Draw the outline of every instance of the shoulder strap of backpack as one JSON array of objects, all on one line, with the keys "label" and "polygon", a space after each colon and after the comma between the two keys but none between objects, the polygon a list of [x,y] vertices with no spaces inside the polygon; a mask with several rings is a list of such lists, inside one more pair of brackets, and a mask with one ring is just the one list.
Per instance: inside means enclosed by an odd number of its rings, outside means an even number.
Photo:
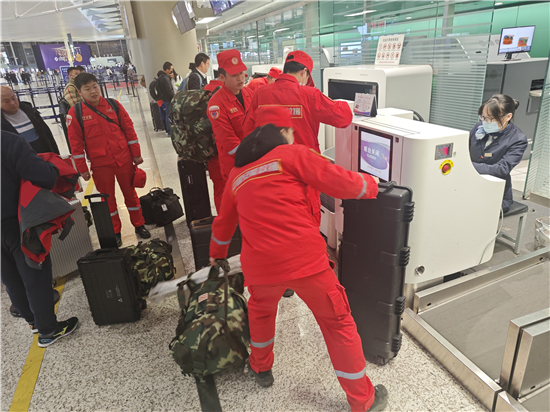
[{"label": "shoulder strap of backpack", "polygon": [[75,104],[74,109],[75,107],[75,115],[77,120],[80,125],[82,131],[83,139],[84,141],[84,128],[82,114],[82,102],[78,102],[80,103]]},{"label": "shoulder strap of backpack", "polygon": [[117,101],[113,98],[108,98],[106,99],[115,112],[120,126],[119,108]]}]

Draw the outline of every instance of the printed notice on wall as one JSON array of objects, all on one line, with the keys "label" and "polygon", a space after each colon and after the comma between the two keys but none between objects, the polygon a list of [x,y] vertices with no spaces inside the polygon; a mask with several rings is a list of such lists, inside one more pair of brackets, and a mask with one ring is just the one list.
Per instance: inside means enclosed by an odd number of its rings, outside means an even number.
[{"label": "printed notice on wall", "polygon": [[399,35],[394,35],[380,36],[378,42],[378,46],[376,56],[375,64],[392,65],[399,65],[402,52],[403,45],[404,39],[404,33]]}]

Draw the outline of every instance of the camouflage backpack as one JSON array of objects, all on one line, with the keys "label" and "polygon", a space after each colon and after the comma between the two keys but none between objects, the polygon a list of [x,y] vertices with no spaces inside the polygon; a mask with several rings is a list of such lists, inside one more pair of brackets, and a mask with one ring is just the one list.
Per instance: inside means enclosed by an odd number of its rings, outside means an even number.
[{"label": "camouflage backpack", "polygon": [[157,238],[145,243],[139,242],[138,245],[127,247],[130,251],[134,269],[138,271],[142,287],[142,295],[147,296],[151,288],[155,286],[159,282],[173,279],[176,271],[174,266],[172,254],[172,246],[164,241]]},{"label": "camouflage backpack", "polygon": [[170,117],[171,123],[171,137],[173,146],[179,156],[185,160],[191,160],[200,163],[204,163],[217,155],[217,149],[210,121],[207,116],[207,109],[208,103],[211,97],[220,87],[211,92],[206,90],[184,90],[178,91],[172,100],[172,105]]},{"label": "camouflage backpack", "polygon": [[[250,343],[247,303],[242,294],[244,290],[244,279],[241,269],[229,273],[224,268],[224,276],[220,279],[219,266],[211,267],[207,280],[203,283],[197,285],[193,280],[192,275],[178,286],[178,297],[182,310],[176,331],[176,336],[169,345],[170,351],[176,362],[181,368],[183,374],[191,374],[199,378],[224,370],[243,368],[248,357],[248,350]],[[186,285],[190,289],[189,303],[185,304],[184,290]]]}]

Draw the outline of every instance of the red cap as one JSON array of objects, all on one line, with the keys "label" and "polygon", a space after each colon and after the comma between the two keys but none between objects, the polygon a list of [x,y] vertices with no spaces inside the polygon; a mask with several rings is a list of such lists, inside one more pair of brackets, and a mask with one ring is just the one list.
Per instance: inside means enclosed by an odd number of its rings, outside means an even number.
[{"label": "red cap", "polygon": [[218,53],[217,57],[219,68],[222,68],[226,73],[230,75],[234,75],[238,73],[243,72],[247,70],[247,66],[243,63],[241,59],[241,55],[239,51],[235,49],[232,49]]},{"label": "red cap", "polygon": [[255,127],[259,127],[263,126],[267,124],[272,124],[278,127],[292,127],[292,121],[290,111],[289,109],[283,106],[275,105],[268,105],[259,107],[255,113]]},{"label": "red cap", "polygon": [[146,172],[136,166],[135,167],[135,172],[133,182],[134,187],[138,188],[142,188],[145,187],[147,177]]},{"label": "red cap", "polygon": [[280,76],[279,75],[283,73],[282,70],[279,69],[275,67],[273,67],[269,70],[268,75],[269,76],[273,78],[276,79]]},{"label": "red cap", "polygon": [[285,63],[292,61],[299,63],[305,66],[309,71],[311,75],[311,73],[313,69],[313,61],[310,56],[306,53],[298,50],[299,51],[293,51],[288,54]]}]

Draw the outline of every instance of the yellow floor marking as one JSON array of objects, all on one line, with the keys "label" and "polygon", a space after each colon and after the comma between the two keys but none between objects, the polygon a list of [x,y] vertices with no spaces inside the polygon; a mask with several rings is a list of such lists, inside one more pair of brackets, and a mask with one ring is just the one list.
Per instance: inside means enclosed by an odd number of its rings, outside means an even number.
[{"label": "yellow floor marking", "polygon": [[[23,412],[28,411],[43,359],[46,348],[42,348],[38,347],[38,333],[36,333],[33,338],[30,349],[15,391],[10,407],[9,412]],[[60,298],[53,309],[56,314],[66,281],[66,276],[61,278],[56,279],[57,283],[55,289],[60,293]]]},{"label": "yellow floor marking", "polygon": [[121,94],[122,94],[122,90],[120,90],[117,100],[120,102]]},{"label": "yellow floor marking", "polygon": [[[94,187],[94,183],[92,175],[89,180],[85,191],[84,196],[90,195],[93,191]],[[82,201],[82,205],[83,207],[88,206],[89,202],[89,200],[84,197]]]}]

